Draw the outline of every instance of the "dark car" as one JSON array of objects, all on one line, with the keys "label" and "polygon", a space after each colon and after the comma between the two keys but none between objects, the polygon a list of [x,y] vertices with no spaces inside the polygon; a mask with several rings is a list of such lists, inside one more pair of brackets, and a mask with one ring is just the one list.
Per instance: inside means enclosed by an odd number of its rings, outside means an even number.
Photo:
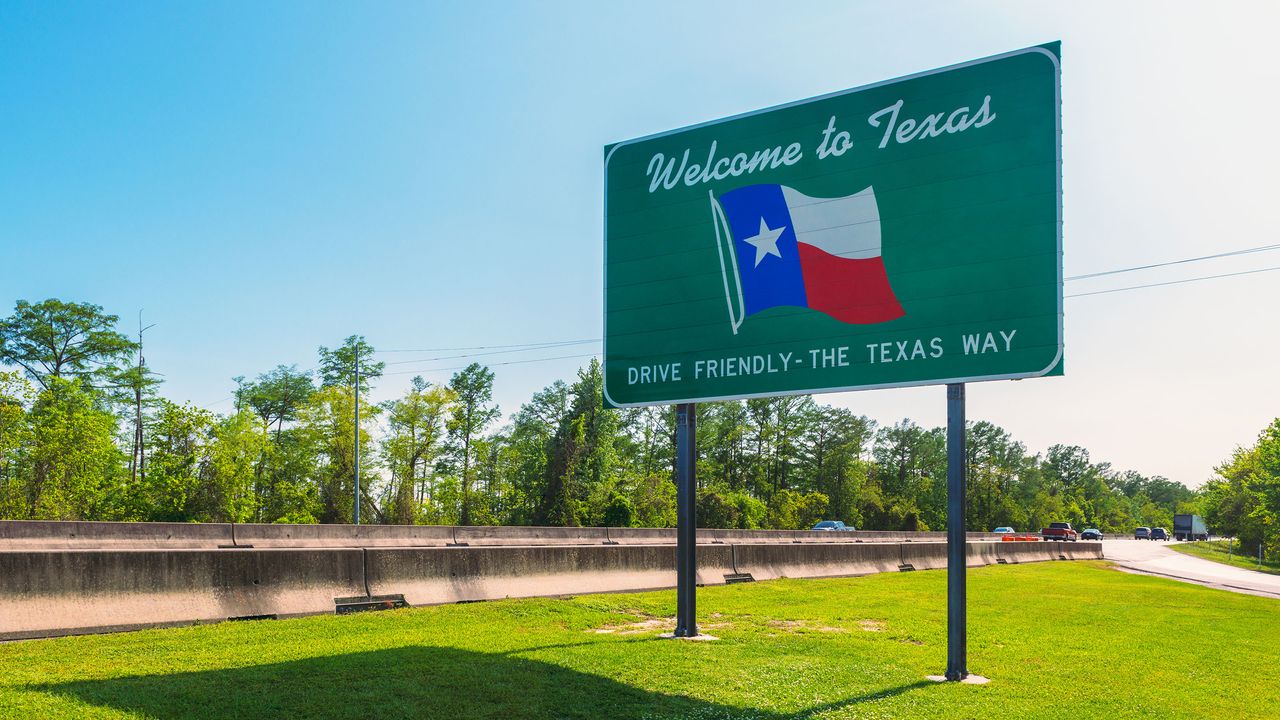
[{"label": "dark car", "polygon": [[1167,541],[1170,539],[1167,530],[1161,527],[1151,528],[1150,535],[1150,539],[1154,541],[1159,540]]},{"label": "dark car", "polygon": [[1134,540],[1146,539],[1150,540],[1151,533],[1151,529],[1147,527],[1137,527],[1134,532]]},{"label": "dark car", "polygon": [[815,531],[849,531],[854,529],[847,526],[841,521],[826,520],[818,522],[812,529]]},{"label": "dark car", "polygon": [[1089,528],[1082,531],[1080,536],[1082,540],[1103,540],[1103,533],[1099,530],[1095,528]]}]

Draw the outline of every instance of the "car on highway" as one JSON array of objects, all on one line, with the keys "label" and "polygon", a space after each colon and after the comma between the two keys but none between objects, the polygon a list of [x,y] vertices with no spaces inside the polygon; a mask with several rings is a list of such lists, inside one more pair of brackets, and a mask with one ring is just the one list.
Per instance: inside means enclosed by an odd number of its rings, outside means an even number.
[{"label": "car on highway", "polygon": [[1151,528],[1150,535],[1150,539],[1154,541],[1159,540],[1164,541],[1168,541],[1170,538],[1168,531],[1164,528],[1161,527]]},{"label": "car on highway", "polygon": [[1048,527],[1042,529],[1041,534],[1042,540],[1049,541],[1074,541],[1078,540],[1079,536],[1078,532],[1074,529],[1070,523],[1064,522],[1052,522]]},{"label": "car on highway", "polygon": [[1095,528],[1087,528],[1081,532],[1080,537],[1083,540],[1103,540],[1103,533],[1099,530]]},{"label": "car on highway", "polygon": [[1007,526],[994,527],[993,534],[1016,534],[1016,530],[1014,528]]},{"label": "car on highway", "polygon": [[847,526],[843,521],[825,520],[816,523],[812,530],[817,531],[852,531],[854,528]]},{"label": "car on highway", "polygon": [[1147,527],[1139,527],[1134,530],[1134,539],[1137,540],[1150,539],[1151,533],[1151,529]]}]

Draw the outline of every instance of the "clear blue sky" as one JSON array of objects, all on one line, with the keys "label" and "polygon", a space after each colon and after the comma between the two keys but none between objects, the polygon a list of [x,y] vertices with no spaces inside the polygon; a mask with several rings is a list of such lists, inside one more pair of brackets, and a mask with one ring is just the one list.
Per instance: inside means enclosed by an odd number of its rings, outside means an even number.
[{"label": "clear blue sky", "polygon": [[[1057,39],[1063,40],[1065,239],[1067,275],[1279,242],[1275,219],[1279,72],[1269,50],[1280,16],[1273,3],[847,3],[7,3],[0,5],[0,308],[52,296],[101,304],[134,329],[138,308],[145,308],[149,363],[166,377],[165,395],[226,411],[234,375],[255,375],[280,363],[313,366],[316,347],[358,332],[382,349],[493,345],[600,336],[602,145],[610,142]],[[1280,272],[1067,300],[1067,377],[970,387],[970,415],[1007,426],[1034,451],[1058,441],[1085,445],[1097,459],[1195,484],[1280,412],[1280,340],[1274,330]],[[928,425],[944,420],[941,387],[826,396],[887,423],[906,415]],[[1075,292],[1280,265],[1274,252],[1067,285]],[[571,376],[580,358],[497,368],[497,398],[508,413],[552,379]],[[479,359],[498,361],[591,352],[588,345]],[[387,375],[376,395],[388,398],[406,387],[410,374]],[[390,365],[387,371],[453,367],[465,359]],[[386,356],[393,361],[452,354],[443,352]]]}]

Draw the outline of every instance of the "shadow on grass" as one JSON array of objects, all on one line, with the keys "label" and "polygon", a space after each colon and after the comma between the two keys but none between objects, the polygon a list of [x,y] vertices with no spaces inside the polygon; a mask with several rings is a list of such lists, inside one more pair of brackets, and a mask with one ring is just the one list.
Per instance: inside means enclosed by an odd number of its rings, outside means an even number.
[{"label": "shadow on grass", "polygon": [[806,720],[826,711],[898,695],[933,683],[922,682],[886,689],[794,713],[785,714],[728,706],[640,689],[614,680],[508,654],[475,652],[444,647],[414,646],[229,669],[50,684],[31,689],[162,720],[249,720],[257,718],[503,718],[611,718],[633,720],[665,718],[791,720]]}]

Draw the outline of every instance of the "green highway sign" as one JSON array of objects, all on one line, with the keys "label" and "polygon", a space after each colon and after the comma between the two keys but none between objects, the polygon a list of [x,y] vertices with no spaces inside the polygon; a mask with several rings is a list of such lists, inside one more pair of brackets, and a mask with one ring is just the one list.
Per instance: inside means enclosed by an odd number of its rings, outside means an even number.
[{"label": "green highway sign", "polygon": [[1051,43],[605,147],[605,398],[617,407],[804,393],[1035,377],[1063,372],[1059,43]]}]

